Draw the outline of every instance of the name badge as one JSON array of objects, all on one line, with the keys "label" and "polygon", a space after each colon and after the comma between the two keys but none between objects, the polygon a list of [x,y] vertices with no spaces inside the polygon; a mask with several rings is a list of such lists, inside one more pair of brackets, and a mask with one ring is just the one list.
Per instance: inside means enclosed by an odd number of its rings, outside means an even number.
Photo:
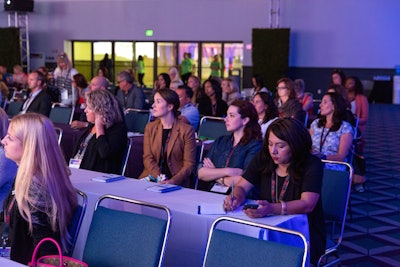
[{"label": "name badge", "polygon": [[213,187],[212,187],[210,191],[218,193],[221,193],[226,194],[230,188],[230,187],[222,185],[223,184],[215,183]]},{"label": "name badge", "polygon": [[72,159],[72,157],[69,161],[69,167],[72,168],[78,169],[80,168],[81,160],[82,159]]}]

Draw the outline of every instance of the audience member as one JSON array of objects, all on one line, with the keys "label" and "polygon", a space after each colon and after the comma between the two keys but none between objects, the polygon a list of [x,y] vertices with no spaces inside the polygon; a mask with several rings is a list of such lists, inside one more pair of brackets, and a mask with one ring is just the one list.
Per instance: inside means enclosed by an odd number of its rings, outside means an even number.
[{"label": "audience member", "polygon": [[[15,181],[3,206],[6,222],[9,226],[9,236],[11,240],[11,260],[27,265],[30,261],[35,247],[39,241],[46,237],[51,237],[60,243],[66,253],[70,239],[68,232],[68,228],[72,220],[77,203],[76,191],[69,178],[70,172],[58,143],[53,125],[49,119],[40,114],[29,113],[14,117],[11,122],[7,134],[2,140],[6,156],[17,163],[18,169]],[[56,247],[51,244],[47,244],[40,247],[39,256],[59,254]]]},{"label": "audience member", "polygon": [[169,69],[168,73],[170,77],[171,83],[175,81],[179,82],[179,84],[183,84],[183,83],[179,75],[179,72],[177,68],[176,67],[173,67],[169,68]]},{"label": "audience member", "polygon": [[[361,159],[362,157],[365,144],[365,139],[362,135],[365,131],[366,125],[368,120],[369,106],[367,98],[363,93],[363,86],[361,82],[358,77],[352,76],[346,77],[345,87],[347,91],[348,95],[348,99],[351,106],[351,110],[355,116],[359,119],[358,123],[358,127],[361,133],[361,142],[356,147],[356,153]],[[366,180],[364,171],[358,166],[354,165],[360,162],[356,160],[353,160],[353,165],[355,170],[353,178],[354,189],[359,192],[364,192],[364,184]]]},{"label": "audience member", "polygon": [[229,193],[228,189],[234,183],[236,184],[239,180],[241,175],[248,165],[256,153],[260,150],[262,142],[261,130],[257,121],[258,119],[257,112],[252,104],[244,100],[236,100],[229,106],[227,116],[225,119],[226,128],[231,134],[217,138],[199,168],[198,173],[198,178],[206,183],[199,183],[199,188],[208,191]]},{"label": "audience member", "polygon": [[22,66],[18,65],[15,65],[13,68],[12,81],[12,86],[17,88],[18,90],[27,88],[26,87],[27,81],[28,76],[27,75],[23,70]]},{"label": "audience member", "polygon": [[8,98],[9,94],[9,90],[8,86],[4,82],[0,80],[0,103],[2,103]]},{"label": "audience member", "polygon": [[166,73],[160,73],[157,78],[157,79],[154,83],[153,93],[158,90],[161,89],[166,89],[170,88],[170,85],[171,81],[170,76]]},{"label": "audience member", "polygon": [[[320,117],[311,123],[310,132],[312,139],[312,153],[323,159],[345,162],[349,153],[352,143],[354,134],[352,125],[349,122],[345,121],[346,111],[346,103],[342,96],[336,93],[331,93],[329,92],[324,95],[320,104]],[[333,164],[326,164],[325,167],[331,169],[338,168],[338,166]]]},{"label": "audience member", "polygon": [[280,118],[287,117],[292,117],[297,119],[303,122],[304,120],[304,113],[301,104],[297,101],[297,97],[294,88],[294,82],[289,78],[283,78],[278,80],[276,89],[278,98],[276,100],[276,104],[278,108],[279,116]]},{"label": "audience member", "polygon": [[197,104],[202,101],[200,100],[205,97],[205,93],[202,87],[201,88],[201,83],[200,79],[196,76],[195,75],[191,75],[188,79],[188,86],[192,89],[193,93],[192,102],[194,105],[199,105]]},{"label": "audience member", "polygon": [[192,126],[193,127],[196,132],[199,125],[200,117],[200,116],[199,112],[196,106],[191,102],[191,98],[193,97],[193,92],[191,88],[185,85],[180,85],[176,91],[178,95],[180,103],[179,111],[181,112],[181,116],[185,117]]},{"label": "audience member", "polygon": [[7,67],[0,65],[0,69],[1,81],[3,81],[7,86],[11,85],[12,79],[12,74],[7,71]]},{"label": "audience member", "polygon": [[171,81],[169,89],[174,90],[174,91],[180,86],[184,85],[184,83],[183,82],[178,80],[173,80],[175,81]]},{"label": "audience member", "polygon": [[190,181],[190,177],[195,166],[196,158],[196,153],[195,132],[192,126],[178,119],[180,102],[177,93],[169,89],[159,89],[155,94],[154,98],[153,109],[153,116],[157,118],[156,120],[147,124],[144,135],[143,158],[144,170],[140,176],[141,179],[150,175],[154,177],[160,177],[165,175],[165,180],[161,179],[160,183],[174,184],[188,186]]},{"label": "audience member", "polygon": [[113,81],[113,63],[111,59],[109,58],[109,54],[107,53],[106,52],[103,58],[100,62],[99,64],[99,68],[105,71],[105,72],[108,76],[108,80],[109,79],[111,78]]},{"label": "audience member", "polygon": [[42,66],[38,68],[37,71],[43,74],[45,81],[44,85],[45,87],[49,79],[49,69],[47,67],[43,66]]},{"label": "audience member", "polygon": [[206,116],[225,117],[227,112],[228,106],[225,101],[222,100],[222,89],[219,83],[214,79],[208,79],[203,83],[203,87],[206,95],[206,97],[202,98],[201,102],[199,102],[198,108],[201,115]]},{"label": "audience member", "polygon": [[259,123],[261,127],[262,137],[264,138],[266,132],[270,124],[278,118],[279,118],[279,115],[278,110],[271,95],[269,93],[263,92],[259,92],[255,94],[255,95],[252,102],[257,112],[258,116],[258,123]]},{"label": "audience member", "polygon": [[238,99],[241,99],[241,96],[239,92],[239,87],[235,81],[231,78],[224,78],[222,81],[221,85],[222,89],[222,99],[229,105],[233,102]]},{"label": "audience member", "polygon": [[[7,158],[5,154],[4,147],[0,145],[0,213],[3,209],[3,203],[7,196],[10,190],[14,180],[17,170],[17,166],[15,162]],[[5,111],[0,107],[0,139],[2,139],[6,136],[8,129],[9,124],[9,120],[7,115]]]},{"label": "audience member", "polygon": [[326,235],[322,205],[320,197],[322,184],[323,166],[320,159],[310,154],[312,143],[310,134],[304,125],[296,119],[290,118],[282,118],[273,122],[268,129],[261,149],[253,159],[246,170],[240,177],[239,182],[235,184],[233,197],[225,197],[224,208],[228,210],[235,210],[243,204],[247,194],[252,188],[256,188],[260,194],[257,209],[246,209],[243,213],[252,218],[258,218],[278,214],[299,214],[304,213],[308,215],[310,238],[310,260],[312,264],[316,264],[319,258],[325,251]]},{"label": "audience member", "polygon": [[33,112],[42,114],[48,117],[50,113],[52,105],[51,101],[51,97],[44,91],[42,87],[44,82],[44,78],[41,72],[34,71],[29,74],[28,79],[28,85],[30,92],[29,97],[25,101],[23,105],[21,110],[21,114],[29,112]]},{"label": "audience member", "polygon": [[121,107],[125,110],[128,108],[144,109],[145,105],[145,96],[142,88],[135,86],[131,76],[128,72],[124,71],[117,74],[117,81],[119,85],[120,90],[118,92],[116,97]]},{"label": "audience member", "polygon": [[127,129],[118,102],[112,94],[106,90],[96,90],[88,93],[86,97],[86,106],[85,111],[87,119],[90,124],[79,140],[76,146],[73,154],[75,159],[70,162],[70,167],[77,167],[94,171],[117,174],[121,172],[122,164],[127,145]]},{"label": "audience member", "polygon": [[[93,77],[89,85],[88,86],[88,90],[82,95],[85,99],[84,107],[86,107],[86,100],[88,93],[98,90],[107,90],[108,82],[104,77],[98,76],[94,76],[96,77]],[[78,129],[85,128],[89,126],[89,122],[87,121],[86,114],[87,113],[83,112],[80,117],[79,120],[73,120],[71,124],[71,128]]]},{"label": "audience member", "polygon": [[334,69],[331,73],[331,83],[333,84],[345,86],[345,83],[346,77],[343,71],[339,69]]},{"label": "audience member", "polygon": [[60,102],[67,105],[72,105],[76,103],[78,95],[78,92],[72,89],[72,84],[73,76],[79,72],[71,66],[72,65],[66,53],[61,53],[57,58],[57,67],[54,72],[55,85],[58,89],[60,96]]},{"label": "audience member", "polygon": [[307,112],[311,117],[313,110],[313,96],[311,93],[307,92],[305,92],[305,85],[304,80],[300,79],[296,79],[294,82],[294,88],[297,98],[301,104],[302,106],[303,111]]},{"label": "audience member", "polygon": [[98,68],[97,72],[97,76],[105,77],[107,80],[109,84],[111,84],[110,79],[110,77],[107,69],[102,67]]},{"label": "audience member", "polygon": [[80,73],[73,75],[72,87],[75,88],[73,87],[77,88],[78,94],[78,103],[77,103],[79,108],[84,109],[85,107],[85,103],[86,99],[85,95],[88,90],[89,90],[87,81],[84,75]]},{"label": "audience member", "polygon": [[219,55],[214,55],[213,58],[213,60],[210,65],[211,73],[211,77],[221,77],[221,73],[223,68],[222,65],[222,64],[219,60]]},{"label": "audience member", "polygon": [[270,91],[264,86],[264,82],[262,77],[260,74],[256,74],[252,76],[252,82],[253,88],[251,89],[250,96],[251,101],[255,95],[260,92],[270,93]]}]

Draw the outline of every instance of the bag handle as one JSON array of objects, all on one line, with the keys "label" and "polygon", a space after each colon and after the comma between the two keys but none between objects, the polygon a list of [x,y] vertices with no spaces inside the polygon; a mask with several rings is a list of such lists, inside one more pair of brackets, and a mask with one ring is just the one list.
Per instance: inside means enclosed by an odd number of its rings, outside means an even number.
[{"label": "bag handle", "polygon": [[36,246],[33,253],[31,261],[28,265],[28,266],[32,267],[36,267],[37,261],[36,263],[36,258],[38,251],[40,247],[44,242],[49,241],[53,243],[57,247],[59,258],[60,256],[59,265],[60,263],[59,267],[62,267],[63,262],[62,257],[61,247],[59,245],[57,241],[52,238],[43,238]]}]

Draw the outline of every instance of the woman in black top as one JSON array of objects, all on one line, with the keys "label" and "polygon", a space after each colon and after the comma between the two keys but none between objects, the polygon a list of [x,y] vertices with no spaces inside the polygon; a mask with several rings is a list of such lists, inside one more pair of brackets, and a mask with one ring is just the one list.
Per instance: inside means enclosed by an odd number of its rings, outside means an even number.
[{"label": "woman in black top", "polygon": [[220,83],[214,79],[208,79],[203,83],[203,87],[206,95],[206,97],[202,98],[198,106],[199,112],[202,116],[225,117],[227,112],[228,106],[226,102],[222,100],[222,89]]},{"label": "woman in black top", "polygon": [[248,209],[243,212],[251,218],[258,218],[273,214],[298,214],[303,213],[308,215],[310,236],[311,263],[316,263],[325,250],[326,237],[325,233],[321,199],[320,198],[322,184],[323,168],[321,161],[310,153],[312,143],[310,134],[300,121],[292,118],[285,118],[274,121],[268,128],[261,151],[254,157],[235,188],[233,202],[230,195],[224,200],[224,209],[233,210],[239,207],[245,200],[246,195],[253,187],[259,190],[260,198],[257,209]]}]

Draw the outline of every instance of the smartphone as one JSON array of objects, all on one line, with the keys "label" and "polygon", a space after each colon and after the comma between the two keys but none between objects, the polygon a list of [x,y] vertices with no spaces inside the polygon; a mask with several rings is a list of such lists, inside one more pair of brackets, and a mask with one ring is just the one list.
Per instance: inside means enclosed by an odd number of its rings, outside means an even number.
[{"label": "smartphone", "polygon": [[252,209],[256,209],[258,208],[258,204],[251,203],[248,203],[244,204],[243,210]]}]

